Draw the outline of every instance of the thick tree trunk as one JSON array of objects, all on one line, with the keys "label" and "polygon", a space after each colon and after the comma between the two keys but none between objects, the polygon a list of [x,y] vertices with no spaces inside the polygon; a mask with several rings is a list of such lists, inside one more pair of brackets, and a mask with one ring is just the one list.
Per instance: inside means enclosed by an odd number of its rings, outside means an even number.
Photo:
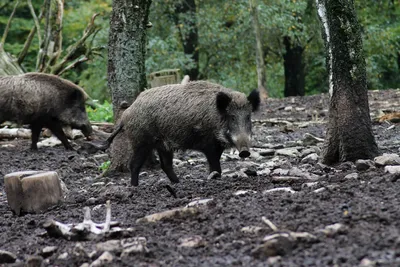
[{"label": "thick tree trunk", "polygon": [[[112,100],[114,116],[114,120],[117,124],[122,113],[134,100],[140,92],[144,90],[146,86],[145,63],[145,56],[147,40],[147,30],[149,10],[151,4],[151,0],[113,0],[112,13],[110,20],[108,71],[108,85],[112,95]],[[126,137],[125,133],[121,132],[114,140],[111,146],[111,163],[110,170],[124,171],[128,171],[127,164],[131,155],[131,142]]]},{"label": "thick tree trunk", "polygon": [[304,50],[302,46],[291,43],[290,37],[285,36],[283,42],[285,46],[286,51],[283,56],[284,60],[285,87],[284,92],[284,97],[293,96],[304,96],[305,90],[305,78],[303,58],[303,52]]},{"label": "thick tree trunk", "polygon": [[328,164],[332,164],[337,162],[352,161],[359,159],[367,159],[372,158],[378,154],[378,148],[372,132],[366,83],[366,70],[364,57],[362,47],[362,42],[359,24],[355,12],[353,0],[316,0],[318,13],[322,24],[323,32],[327,54],[327,66],[329,74],[329,90],[330,94],[329,119],[323,154],[323,161]]},{"label": "thick tree trunk", "polygon": [[[184,28],[181,32],[181,38],[185,55],[191,56],[194,62],[194,67],[189,69],[185,70],[185,74],[189,75],[190,80],[197,80],[199,75],[199,62],[198,39],[198,34],[196,9],[196,5],[195,0],[183,0],[176,4],[175,5],[175,12],[174,16],[175,24],[180,28],[178,25],[182,24]],[[182,15],[183,19],[179,16]]]},{"label": "thick tree trunk", "polygon": [[256,0],[249,0],[251,17],[252,17],[252,22],[255,35],[256,43],[256,59],[257,67],[258,85],[258,89],[260,92],[261,97],[264,101],[268,96],[266,82],[266,74],[264,56],[263,49],[261,41],[261,34],[259,24]]}]

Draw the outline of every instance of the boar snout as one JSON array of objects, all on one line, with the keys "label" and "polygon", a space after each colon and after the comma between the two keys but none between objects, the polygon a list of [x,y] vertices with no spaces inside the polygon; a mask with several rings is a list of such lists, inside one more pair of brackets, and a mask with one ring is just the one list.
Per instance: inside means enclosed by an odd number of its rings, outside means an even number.
[{"label": "boar snout", "polygon": [[90,124],[88,125],[82,125],[80,128],[80,129],[85,137],[88,139],[86,140],[90,140],[90,138],[91,134],[92,136],[93,130]]},{"label": "boar snout", "polygon": [[239,134],[241,135],[233,136],[232,135],[232,140],[239,152],[239,156],[242,158],[246,158],[250,156],[250,149],[249,149],[251,145],[251,137],[246,134]]}]

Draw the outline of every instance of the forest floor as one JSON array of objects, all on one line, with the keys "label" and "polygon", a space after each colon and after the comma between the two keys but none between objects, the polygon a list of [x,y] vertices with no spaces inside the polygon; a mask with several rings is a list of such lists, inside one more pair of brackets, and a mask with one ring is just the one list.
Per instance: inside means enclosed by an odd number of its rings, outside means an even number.
[{"label": "forest floor", "polygon": [[[100,178],[99,165],[108,159],[108,155],[100,152],[89,154],[85,152],[65,151],[62,146],[40,148],[35,154],[29,150],[29,139],[0,141],[0,249],[14,254],[17,259],[11,266],[23,266],[34,254],[43,258],[43,266],[98,266],[100,255],[109,250],[105,261],[107,266],[356,266],[400,266],[400,175],[385,173],[385,167],[375,166],[359,171],[354,163],[346,162],[333,167],[320,164],[321,141],[306,134],[324,138],[327,119],[328,95],[323,95],[268,100],[267,105],[254,116],[254,149],[251,157],[244,160],[238,158],[237,152],[225,151],[222,161],[223,176],[219,178],[208,179],[207,167],[203,155],[194,152],[176,153],[175,169],[181,180],[180,184],[170,185],[176,193],[176,199],[166,188],[170,181],[157,165],[155,169],[144,169],[137,188],[129,186],[129,173]],[[68,188],[63,203],[41,214],[14,215],[8,207],[3,178],[5,174],[24,170],[51,170],[57,172]],[[70,241],[48,235],[42,226],[49,217],[66,224],[83,222],[83,207],[91,208],[93,222],[105,222],[105,202],[111,200],[112,220],[120,222],[119,227],[128,229],[117,235],[105,235],[100,240],[84,241]],[[373,130],[381,153],[400,153],[400,124],[385,122],[373,122]],[[369,91],[371,115],[374,119],[383,110],[400,109],[400,90]],[[212,199],[206,203],[191,204],[195,212],[173,216],[156,222],[142,222],[137,220],[147,215],[183,207],[198,199]],[[117,239],[133,243],[136,237],[143,237],[146,243],[138,249],[128,251]],[[74,147],[78,148],[83,140],[74,140]],[[42,249],[55,246],[47,252]]]}]

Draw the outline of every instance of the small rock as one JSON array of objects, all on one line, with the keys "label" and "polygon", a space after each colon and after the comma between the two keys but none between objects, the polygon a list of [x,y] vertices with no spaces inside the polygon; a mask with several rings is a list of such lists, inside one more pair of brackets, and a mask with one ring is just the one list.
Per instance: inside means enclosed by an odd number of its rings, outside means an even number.
[{"label": "small rock", "polygon": [[24,266],[31,267],[39,267],[41,266],[43,262],[43,258],[40,256],[29,256],[26,261],[26,265]]},{"label": "small rock", "polygon": [[256,167],[250,167],[243,169],[243,172],[248,176],[257,176],[257,172],[255,168]]},{"label": "small rock", "polygon": [[83,258],[87,258],[88,256],[88,255],[83,246],[81,243],[77,243],[73,249],[73,253],[76,257]]},{"label": "small rock", "polygon": [[386,172],[384,173],[396,174],[400,174],[400,165],[398,166],[385,166],[384,170]]},{"label": "small rock", "polygon": [[318,156],[316,153],[311,153],[313,154],[310,154],[304,157],[301,161],[301,163],[312,163],[310,164],[318,162],[319,157]]},{"label": "small rock", "polygon": [[105,185],[105,182],[95,182],[97,183],[93,183],[92,186],[97,186],[101,187]]},{"label": "small rock", "polygon": [[257,193],[257,191],[251,190],[240,190],[236,191],[235,193],[232,193],[236,196],[240,196],[247,195],[251,193]]},{"label": "small rock", "polygon": [[267,261],[268,266],[275,266],[280,260],[281,262],[282,257],[280,256],[275,256],[273,257],[269,257]]},{"label": "small rock", "polygon": [[329,225],[327,226],[323,229],[318,230],[318,231],[323,233],[329,237],[332,237],[338,234],[342,234],[347,233],[347,227],[344,225],[340,223],[334,223],[336,224]]},{"label": "small rock", "polygon": [[112,262],[113,260],[113,256],[110,252],[106,251],[100,256],[100,257],[90,264],[90,267],[103,266],[108,264]]},{"label": "small rock", "polygon": [[374,167],[374,162],[371,160],[366,160],[360,159],[355,162],[356,168],[359,171],[363,171],[367,170],[372,167]]},{"label": "small rock", "polygon": [[189,237],[181,238],[177,241],[181,244],[177,245],[180,247],[188,247],[192,248],[204,246],[206,245],[206,243],[201,236],[197,235]]},{"label": "small rock", "polygon": [[312,188],[316,187],[319,183],[320,182],[310,182],[302,184],[302,188],[309,187],[307,188]]},{"label": "small rock", "polygon": [[359,176],[358,173],[351,173],[347,175],[343,178],[346,179],[358,179]]},{"label": "small rock", "polygon": [[251,234],[256,234],[263,230],[263,228],[258,226],[246,226],[241,229],[241,232]]},{"label": "small rock", "polygon": [[374,158],[375,164],[379,166],[394,165],[400,165],[400,156],[396,154],[389,154],[385,153],[382,155]]},{"label": "small rock", "polygon": [[221,174],[219,172],[215,171],[214,171],[212,172],[211,172],[207,178],[209,180],[219,178],[221,177]]},{"label": "small rock", "polygon": [[66,252],[65,252],[61,254],[56,258],[60,260],[64,260],[68,258],[69,254]]},{"label": "small rock", "polygon": [[44,248],[43,247],[41,254],[42,256],[46,258],[50,256],[56,252],[58,248],[57,246],[48,246]]},{"label": "small rock", "polygon": [[90,264],[88,263],[83,263],[83,264],[79,266],[81,267],[90,267]]},{"label": "small rock", "polygon": [[0,250],[0,264],[9,263],[13,263],[15,262],[17,258],[16,255],[10,252],[4,250]]},{"label": "small rock", "polygon": [[292,193],[292,194],[296,192],[297,191],[295,191],[290,187],[277,187],[279,188],[274,188],[263,191],[263,194],[267,194],[277,192],[285,192]]},{"label": "small rock", "polygon": [[261,170],[258,170],[257,172],[258,176],[266,176],[270,175],[271,171],[269,168],[265,168]]},{"label": "small rock", "polygon": [[294,244],[294,240],[287,234],[276,234],[271,238],[267,240],[265,240],[265,243],[255,248],[251,253],[254,257],[262,259],[264,258],[278,256],[278,255],[282,256],[285,255],[290,252],[293,248]]},{"label": "small rock", "polygon": [[376,262],[371,260],[367,258],[363,258],[360,263],[359,267],[374,267],[376,266]]},{"label": "small rock", "polygon": [[96,244],[96,249],[99,251],[103,252],[105,251],[114,252],[118,251],[122,249],[122,245],[120,240],[109,240],[105,242],[103,242]]},{"label": "small rock", "polygon": [[125,257],[129,255],[140,253],[148,253],[149,251],[149,249],[147,247],[147,242],[146,238],[142,237],[133,237],[135,238],[131,238],[123,240],[122,239],[122,244],[124,248],[123,252],[121,254],[121,258]]},{"label": "small rock", "polygon": [[289,174],[289,170],[280,168],[276,169],[272,172],[271,176],[272,175],[276,175],[281,176],[287,175]]},{"label": "small rock", "polygon": [[276,155],[279,155],[293,157],[299,157],[299,150],[298,152],[297,148],[286,148],[282,149],[279,149],[275,151]]}]

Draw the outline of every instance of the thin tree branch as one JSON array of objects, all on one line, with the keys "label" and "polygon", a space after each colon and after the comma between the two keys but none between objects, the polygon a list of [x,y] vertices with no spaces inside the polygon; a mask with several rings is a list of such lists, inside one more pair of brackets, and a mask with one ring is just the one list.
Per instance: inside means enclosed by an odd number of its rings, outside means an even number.
[{"label": "thin tree branch", "polygon": [[19,0],[17,0],[17,1],[11,14],[8,21],[5,29],[1,40],[0,42],[0,46],[3,46],[7,37],[13,17],[19,4]]},{"label": "thin tree branch", "polygon": [[31,13],[34,20],[35,26],[36,26],[36,30],[38,34],[39,46],[41,45],[42,41],[41,36],[41,32],[40,25],[38,17],[37,17],[33,7],[32,2],[31,0],[28,0],[28,5]]},{"label": "thin tree branch", "polygon": [[89,58],[85,56],[83,56],[83,57],[77,60],[66,67],[57,73],[58,76],[62,75],[65,72],[71,69],[76,67],[79,64],[85,62],[89,60]]}]

